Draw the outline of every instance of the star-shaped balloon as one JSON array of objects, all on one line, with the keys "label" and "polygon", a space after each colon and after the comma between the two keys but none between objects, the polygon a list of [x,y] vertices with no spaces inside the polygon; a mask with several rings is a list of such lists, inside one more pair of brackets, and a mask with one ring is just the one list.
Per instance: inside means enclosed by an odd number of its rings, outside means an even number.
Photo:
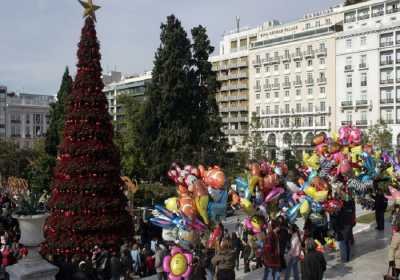
[{"label": "star-shaped balloon", "polygon": [[90,17],[95,21],[96,21],[95,11],[101,8],[102,7],[93,4],[93,0],[87,0],[87,2],[81,1],[83,0],[78,0],[80,3],[84,8],[84,15],[83,17],[85,18],[89,16]]}]

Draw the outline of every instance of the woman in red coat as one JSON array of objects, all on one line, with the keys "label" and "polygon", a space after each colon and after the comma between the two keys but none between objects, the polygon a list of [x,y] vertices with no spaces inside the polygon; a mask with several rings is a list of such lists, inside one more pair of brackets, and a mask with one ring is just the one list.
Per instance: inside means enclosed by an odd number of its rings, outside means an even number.
[{"label": "woman in red coat", "polygon": [[265,268],[263,280],[268,280],[269,275],[271,271],[273,280],[278,280],[280,276],[280,271],[279,273],[280,265],[279,239],[276,231],[276,225],[275,221],[270,221],[268,225],[267,234],[264,245],[264,264]]}]

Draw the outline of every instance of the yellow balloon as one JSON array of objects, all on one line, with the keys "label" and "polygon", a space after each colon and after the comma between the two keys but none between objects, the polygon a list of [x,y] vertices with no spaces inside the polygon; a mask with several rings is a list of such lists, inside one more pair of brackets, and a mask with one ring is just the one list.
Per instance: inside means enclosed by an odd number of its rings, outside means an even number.
[{"label": "yellow balloon", "polygon": [[209,222],[208,217],[207,210],[209,199],[208,195],[204,195],[202,196],[198,196],[194,198],[197,210],[202,219],[205,224],[208,224]]},{"label": "yellow balloon", "polygon": [[247,215],[254,215],[255,211],[255,210],[251,202],[247,199],[242,198],[240,201],[240,204],[243,209]]},{"label": "yellow balloon", "polygon": [[179,253],[178,253],[171,258],[170,264],[170,268],[173,275],[178,276],[182,275],[187,269],[187,265],[188,266],[186,257],[183,254]]},{"label": "yellow balloon", "polygon": [[249,184],[249,190],[250,192],[254,197],[255,193],[255,188],[256,184],[258,184],[259,183],[260,177],[256,176],[251,176]]},{"label": "yellow balloon", "polygon": [[262,217],[257,216],[253,216],[251,219],[251,223],[253,227],[254,228],[258,230],[262,230],[261,229],[263,222],[261,218]]},{"label": "yellow balloon", "polygon": [[353,163],[357,162],[358,156],[361,155],[362,151],[362,146],[361,145],[351,148],[351,155],[352,161]]},{"label": "yellow balloon", "polygon": [[315,201],[317,202],[321,202],[326,200],[328,195],[328,191],[319,191],[315,192],[313,196],[312,196]]},{"label": "yellow balloon", "polygon": [[307,195],[313,198],[316,192],[317,192],[315,187],[310,186],[308,187],[303,191],[307,194]]},{"label": "yellow balloon", "polygon": [[179,211],[178,208],[178,203],[177,205],[178,198],[176,197],[172,197],[167,199],[166,199],[164,203],[165,203],[165,205],[166,209],[167,209],[172,212],[177,213]]},{"label": "yellow balloon", "polygon": [[315,170],[319,169],[319,157],[316,153],[312,153],[311,155],[305,152],[304,151],[303,158],[303,162],[304,162],[306,166],[310,167]]},{"label": "yellow balloon", "polygon": [[337,142],[339,137],[338,133],[336,131],[332,131],[331,136],[332,140],[335,142]]},{"label": "yellow balloon", "polygon": [[306,200],[304,200],[300,207],[300,213],[302,216],[306,216],[310,211],[310,206],[308,201]]}]

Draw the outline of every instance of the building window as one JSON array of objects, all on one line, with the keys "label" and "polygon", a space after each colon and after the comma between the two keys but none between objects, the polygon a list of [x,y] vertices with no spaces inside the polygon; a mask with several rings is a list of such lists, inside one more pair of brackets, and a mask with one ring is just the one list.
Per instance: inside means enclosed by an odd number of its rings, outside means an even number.
[{"label": "building window", "polygon": [[279,66],[280,65],[276,64],[274,66],[274,71],[278,71],[279,70]]},{"label": "building window", "polygon": [[346,101],[348,102],[352,102],[352,93],[351,92],[347,92],[346,97]]},{"label": "building window", "polygon": [[350,75],[349,74],[346,78],[346,87],[348,88],[352,87],[352,76]]},{"label": "building window", "polygon": [[360,39],[360,44],[361,46],[365,46],[366,44],[366,40],[367,40],[366,36],[361,36]]},{"label": "building window", "polygon": [[320,49],[321,51],[326,49],[326,44],[324,43],[320,43]]},{"label": "building window", "polygon": [[271,72],[270,71],[270,66],[265,66],[264,71],[267,73]]},{"label": "building window", "polygon": [[289,70],[289,63],[285,63],[284,68],[285,70]]},{"label": "building window", "polygon": [[346,41],[346,48],[348,48],[348,49],[352,47],[352,39],[346,39],[345,43]]},{"label": "building window", "polygon": [[289,76],[285,76],[284,78],[284,82],[287,83],[289,83]]},{"label": "building window", "polygon": [[352,57],[346,57],[346,66],[351,66],[352,64]]},{"label": "building window", "polygon": [[311,96],[313,95],[313,88],[309,87],[311,88],[308,88],[308,95]]},{"label": "building window", "polygon": [[256,94],[256,99],[259,100],[260,98],[260,94]]},{"label": "building window", "polygon": [[313,61],[311,59],[307,61],[307,64],[310,68],[313,64]]},{"label": "building window", "polygon": [[308,103],[308,112],[313,112],[313,103]]},{"label": "building window", "polygon": [[320,126],[326,126],[326,120],[325,116],[321,116],[320,119]]},{"label": "building window", "polygon": [[301,50],[298,46],[296,49],[296,56],[301,56]]},{"label": "building window", "polygon": [[266,108],[266,114],[268,114],[269,116],[270,112],[270,106],[267,105]]},{"label": "building window", "polygon": [[325,101],[321,101],[320,104],[320,111],[325,112],[326,108],[326,104]]},{"label": "building window", "polygon": [[308,45],[307,48],[308,53],[311,53],[313,49],[312,45]]},{"label": "building window", "polygon": [[300,61],[296,61],[296,68],[300,68],[301,66],[301,62]]},{"label": "building window", "polygon": [[320,58],[320,65],[324,65],[325,63],[325,58],[321,57],[323,58]]},{"label": "building window", "polygon": [[274,110],[275,114],[278,114],[279,112],[279,105],[274,105]]},{"label": "building window", "polygon": [[299,112],[297,113],[301,112],[301,105],[302,104],[298,103],[296,105],[296,112]]},{"label": "building window", "polygon": [[320,27],[320,21],[316,21],[315,24],[316,27]]},{"label": "building window", "polygon": [[275,92],[274,94],[275,98],[279,98],[279,92]]},{"label": "building window", "polygon": [[256,115],[260,115],[260,106],[256,106]]},{"label": "building window", "polygon": [[301,89],[296,89],[296,96],[300,96],[301,94]]},{"label": "building window", "polygon": [[326,25],[330,25],[331,24],[331,20],[332,19],[329,18],[325,19],[325,23]]},{"label": "building window", "polygon": [[255,88],[258,89],[262,88],[261,87],[261,83],[260,80],[256,80],[256,84]]},{"label": "building window", "polygon": [[361,86],[367,86],[367,73],[361,73]]},{"label": "building window", "polygon": [[290,111],[290,105],[289,104],[285,104],[285,113],[289,113]]},{"label": "building window", "polygon": [[300,84],[301,82],[301,76],[300,75],[296,75],[296,83]]},{"label": "building window", "polygon": [[256,73],[260,73],[261,72],[261,68],[260,67],[256,67]]},{"label": "building window", "polygon": [[289,97],[290,95],[289,91],[287,91],[289,90],[285,91],[285,97]]},{"label": "building window", "polygon": [[269,99],[270,97],[270,92],[266,92],[265,97],[266,95],[266,99]]},{"label": "building window", "polygon": [[310,23],[306,23],[305,28],[306,30],[311,28],[311,24]]},{"label": "building window", "polygon": [[351,111],[347,111],[346,114],[346,121],[351,123],[352,121],[352,112]]},{"label": "building window", "polygon": [[320,87],[320,93],[321,95],[325,95],[326,89],[325,87]]},{"label": "building window", "polygon": [[285,56],[286,58],[290,57],[290,55],[289,50],[285,50]]},{"label": "building window", "polygon": [[360,96],[361,100],[367,100],[367,91],[362,91]]},{"label": "building window", "polygon": [[366,121],[367,119],[367,111],[361,111],[361,119],[362,121]]}]

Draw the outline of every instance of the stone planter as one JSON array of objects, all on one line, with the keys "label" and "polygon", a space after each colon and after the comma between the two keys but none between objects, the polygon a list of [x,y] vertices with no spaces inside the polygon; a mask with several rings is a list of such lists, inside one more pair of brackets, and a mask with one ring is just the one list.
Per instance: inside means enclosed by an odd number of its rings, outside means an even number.
[{"label": "stone planter", "polygon": [[23,216],[12,216],[18,220],[21,233],[20,243],[27,247],[29,251],[27,256],[14,265],[6,267],[6,270],[9,274],[11,280],[15,279],[16,280],[30,279],[35,280],[53,280],[58,271],[57,267],[49,263],[40,256],[39,251],[39,245],[44,241],[43,232],[43,226],[48,214],[39,214],[41,215]]}]

